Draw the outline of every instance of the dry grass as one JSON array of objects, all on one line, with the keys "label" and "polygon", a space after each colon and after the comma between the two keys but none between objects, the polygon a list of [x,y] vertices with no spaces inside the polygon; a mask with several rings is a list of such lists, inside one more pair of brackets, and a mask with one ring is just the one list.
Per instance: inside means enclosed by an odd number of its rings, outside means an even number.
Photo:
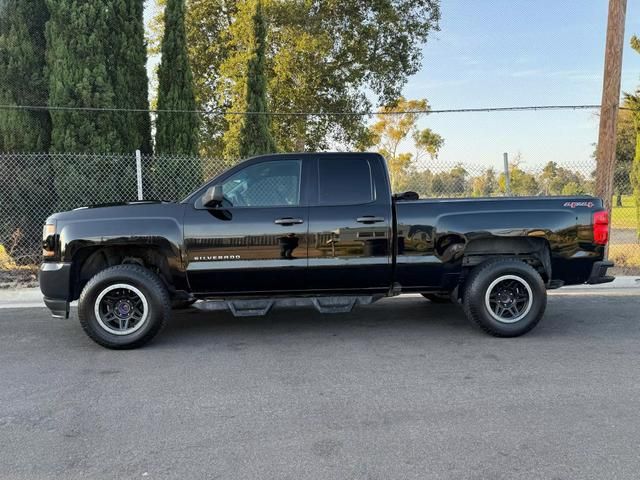
[{"label": "dry grass", "polygon": [[23,287],[32,287],[37,286],[37,277],[38,267],[35,265],[17,265],[13,258],[9,255],[4,246],[0,244],[0,289]]},{"label": "dry grass", "polygon": [[615,244],[609,246],[609,259],[615,262],[616,267],[625,268],[640,268],[640,244]]},{"label": "dry grass", "polygon": [[6,248],[2,245],[0,245],[0,270],[8,270],[17,268],[16,263],[6,250]]}]

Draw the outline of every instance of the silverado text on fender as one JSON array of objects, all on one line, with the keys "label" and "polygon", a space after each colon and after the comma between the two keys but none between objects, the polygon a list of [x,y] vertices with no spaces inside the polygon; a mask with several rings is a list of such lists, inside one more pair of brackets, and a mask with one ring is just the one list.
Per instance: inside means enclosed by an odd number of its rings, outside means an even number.
[{"label": "silverado text on fender", "polygon": [[78,209],[50,216],[45,223],[40,284],[47,305],[56,317],[68,317],[70,301],[78,299],[78,314],[82,327],[93,340],[108,348],[131,348],[143,345],[157,334],[174,309],[205,299],[197,305],[205,309],[229,309],[236,315],[265,315],[272,306],[310,304],[325,312],[348,311],[356,304],[406,292],[418,292],[434,302],[461,301],[467,317],[493,336],[511,337],[525,334],[538,323],[546,307],[546,290],[572,284],[612,282],[606,271],[613,264],[603,259],[608,236],[608,217],[600,199],[589,197],[556,197],[437,199],[418,200],[413,193],[392,196],[385,160],[373,153],[275,154],[252,158],[223,173],[179,203],[147,201]]}]

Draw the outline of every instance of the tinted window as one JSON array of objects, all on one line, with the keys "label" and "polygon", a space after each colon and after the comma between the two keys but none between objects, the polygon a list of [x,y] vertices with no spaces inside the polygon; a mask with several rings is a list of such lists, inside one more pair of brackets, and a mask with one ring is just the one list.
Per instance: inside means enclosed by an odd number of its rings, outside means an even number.
[{"label": "tinted window", "polygon": [[328,205],[368,203],[373,200],[373,192],[371,170],[368,160],[361,158],[348,158],[342,159],[336,158],[334,159],[321,159],[319,163],[319,203]]},{"label": "tinted window", "polygon": [[295,206],[300,205],[300,192],[301,162],[297,160],[289,160],[285,161],[269,161],[249,166],[236,173],[224,182],[223,189],[225,204],[232,206],[250,207]]}]

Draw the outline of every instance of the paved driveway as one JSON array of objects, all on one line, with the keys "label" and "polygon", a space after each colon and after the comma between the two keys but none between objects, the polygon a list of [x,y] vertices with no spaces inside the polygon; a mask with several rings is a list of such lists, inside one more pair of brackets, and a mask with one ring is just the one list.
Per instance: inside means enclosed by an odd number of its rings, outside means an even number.
[{"label": "paved driveway", "polygon": [[307,310],[281,311],[261,319],[235,319],[226,314],[181,313],[147,349],[123,352],[106,351],[86,338],[75,320],[51,320],[43,308],[0,309],[0,479],[82,478],[279,479],[400,479],[638,478],[640,464],[640,289],[604,290],[595,295],[577,291],[551,296],[545,320],[527,336],[511,340],[490,338],[469,325],[457,307],[433,305],[418,297],[391,298],[348,315],[323,316]]}]

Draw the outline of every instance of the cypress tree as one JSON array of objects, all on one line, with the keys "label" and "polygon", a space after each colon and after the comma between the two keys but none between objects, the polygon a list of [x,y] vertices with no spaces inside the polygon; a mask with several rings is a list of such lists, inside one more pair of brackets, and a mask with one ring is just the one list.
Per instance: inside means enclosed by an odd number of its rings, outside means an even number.
[{"label": "cypress tree", "polygon": [[[68,107],[108,109],[116,107],[115,94],[108,70],[110,25],[113,9],[113,1],[81,0],[47,0],[51,15],[47,28],[49,79],[50,90],[49,103],[55,107]],[[88,152],[92,153],[123,152],[123,147],[117,127],[117,115],[111,111],[52,110],[52,150],[58,152]]]},{"label": "cypress tree", "polygon": [[[47,214],[51,213],[46,207],[55,201],[53,190],[49,160],[46,154],[50,146],[51,126],[49,114],[47,110],[25,110],[3,109],[0,114],[0,243],[9,248],[15,247],[14,255],[37,252],[41,237],[41,226]],[[36,106],[47,106],[47,84],[45,72],[45,24],[48,19],[48,11],[43,0],[0,0],[0,103],[9,105]],[[12,155],[11,152],[38,152],[46,155]]]},{"label": "cypress tree", "polygon": [[[270,126],[267,111],[267,82],[265,68],[266,42],[267,28],[266,19],[263,11],[262,2],[258,0],[253,18],[253,32],[255,40],[255,49],[248,65],[248,73],[246,95],[247,111],[240,135],[240,156],[245,157],[274,152],[276,148],[270,132]],[[256,112],[256,114],[249,113]]]},{"label": "cypress tree", "polygon": [[[47,0],[50,12],[50,20],[47,24],[47,57],[49,73],[49,102],[51,106],[71,109],[51,110],[52,124],[51,152],[99,154],[83,157],[55,156],[53,160],[56,190],[60,200],[59,209],[73,208],[82,205],[135,198],[136,192],[135,166],[132,153],[140,142],[132,143],[123,130],[130,128],[126,121],[127,116],[112,110],[120,106],[118,96],[125,88],[124,82],[114,82],[114,76],[125,71],[128,65],[120,59],[118,44],[113,38],[124,33],[117,30],[117,0]],[[126,156],[105,156],[104,153],[127,154]]]},{"label": "cypress tree", "polygon": [[[6,0],[0,7],[0,100],[3,104],[35,106],[45,106],[47,101],[47,82],[45,74],[45,24],[48,19],[48,11],[43,0]],[[0,151],[11,152],[47,152],[50,143],[51,129],[49,112],[41,110],[2,110],[0,114]]]},{"label": "cypress tree", "polygon": [[143,11],[143,0],[47,0],[51,13],[51,19],[47,26],[48,58],[50,77],[50,105],[56,106],[105,109],[100,111],[53,111],[52,147],[54,151],[66,152],[117,153],[131,153],[138,148],[149,153],[151,149],[150,121],[148,112],[114,112],[107,109],[148,109],[148,81],[146,73],[146,46],[144,36]]},{"label": "cypress tree", "polygon": [[[167,0],[164,16],[164,33],[161,45],[161,61],[158,73],[159,80],[158,97],[158,115],[156,129],[156,149],[159,154],[174,154],[197,155],[197,115],[191,112],[195,111],[196,105],[193,89],[193,80],[187,54],[184,22],[185,10],[184,0]],[[162,110],[179,110],[187,113],[161,112]]]},{"label": "cypress tree", "polygon": [[[184,155],[194,156],[192,168],[185,169],[175,159],[165,158],[158,158],[155,166],[156,178],[154,182],[155,196],[166,198],[177,199],[185,195],[198,185],[202,179],[200,162],[195,159],[198,152],[197,138],[198,130],[198,118],[195,112],[196,106],[192,74],[188,59],[184,21],[185,17],[185,0],[167,0],[164,15],[164,32],[161,44],[161,61],[158,72],[159,83],[158,92],[158,114],[156,124],[155,148],[156,154]],[[165,110],[174,110],[180,112],[169,112]]]},{"label": "cypress tree", "polygon": [[139,149],[144,153],[151,153],[152,149],[150,116],[148,111],[148,80],[146,67],[147,57],[147,51],[144,33],[143,13],[144,9],[144,0],[114,0],[113,7],[113,19],[110,23],[111,27],[109,68],[112,79],[115,106],[120,109],[146,110],[135,112],[122,112],[118,113],[119,120],[117,124],[124,151],[129,152]]}]

